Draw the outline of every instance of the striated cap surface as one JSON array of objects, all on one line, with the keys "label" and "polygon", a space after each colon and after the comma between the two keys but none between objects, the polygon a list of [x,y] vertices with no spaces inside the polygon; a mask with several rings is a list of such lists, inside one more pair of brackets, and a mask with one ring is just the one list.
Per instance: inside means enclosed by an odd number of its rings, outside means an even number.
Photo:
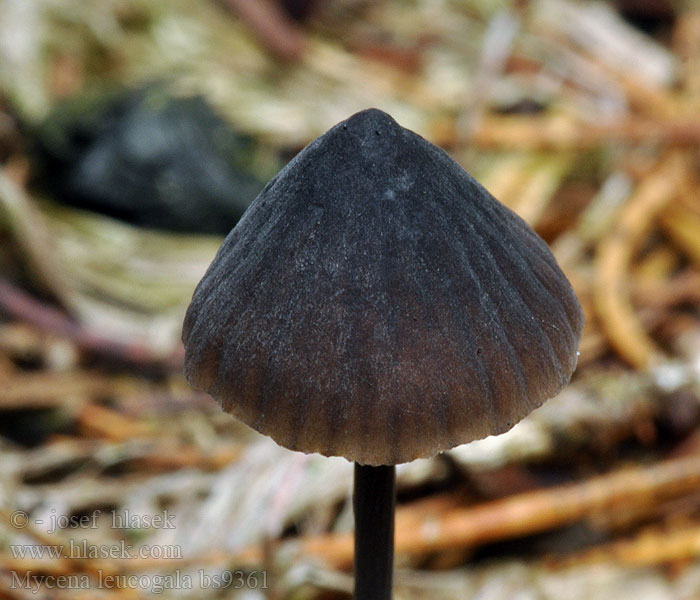
[{"label": "striated cap surface", "polygon": [[342,456],[366,465],[394,464],[432,455],[469,441],[504,431],[566,386],[575,367],[584,320],[579,302],[544,241],[520,218],[501,204],[442,150],[397,124],[388,114],[372,109],[357,113],[312,142],[271,180],[228,236],[194,294],[184,323],[185,371],[189,383],[215,397],[225,410],[288,449]]}]

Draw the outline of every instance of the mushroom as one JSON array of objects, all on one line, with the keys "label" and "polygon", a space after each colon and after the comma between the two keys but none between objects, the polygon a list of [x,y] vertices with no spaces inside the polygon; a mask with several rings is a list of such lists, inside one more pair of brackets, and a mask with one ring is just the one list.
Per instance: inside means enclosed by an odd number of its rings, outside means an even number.
[{"label": "mushroom", "polygon": [[584,318],[575,293],[543,240],[520,218],[497,201],[444,151],[396,123],[387,113],[372,108],[349,117],[309,144],[263,190],[227,238],[195,292],[184,322],[185,372],[189,383],[215,397],[226,411],[288,449],[345,458],[355,462],[354,506],[356,518],[355,598],[381,600],[391,598],[395,465],[435,454],[469,441],[504,432],[566,385],[575,369]]}]

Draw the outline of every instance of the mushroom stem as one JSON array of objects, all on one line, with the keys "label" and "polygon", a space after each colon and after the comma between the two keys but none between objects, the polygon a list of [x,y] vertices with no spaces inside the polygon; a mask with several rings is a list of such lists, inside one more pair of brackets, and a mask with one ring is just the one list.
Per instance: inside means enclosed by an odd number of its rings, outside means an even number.
[{"label": "mushroom stem", "polygon": [[395,466],[367,466],[356,463],[354,473],[354,488],[353,503],[355,519],[355,600],[390,600],[392,595],[394,540],[394,523],[396,471]]}]

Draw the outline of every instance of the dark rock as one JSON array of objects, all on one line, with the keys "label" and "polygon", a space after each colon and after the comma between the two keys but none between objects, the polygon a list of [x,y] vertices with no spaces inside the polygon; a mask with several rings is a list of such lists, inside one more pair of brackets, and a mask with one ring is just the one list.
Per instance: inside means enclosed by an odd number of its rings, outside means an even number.
[{"label": "dark rock", "polygon": [[38,130],[38,145],[47,191],[55,198],[66,203],[121,219],[137,225],[182,232],[227,233],[263,187],[263,183],[251,173],[251,156],[255,145],[253,140],[237,133],[199,97],[174,98],[158,85],[146,88],[97,97],[86,96],[60,104]]}]

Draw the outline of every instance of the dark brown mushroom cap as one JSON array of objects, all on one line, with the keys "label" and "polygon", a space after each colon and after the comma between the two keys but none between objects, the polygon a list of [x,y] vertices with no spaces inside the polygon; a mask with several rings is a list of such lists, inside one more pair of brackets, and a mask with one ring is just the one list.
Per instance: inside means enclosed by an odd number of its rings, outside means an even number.
[{"label": "dark brown mushroom cap", "polygon": [[289,449],[344,457],[367,465],[394,464],[432,455],[462,443],[503,432],[566,385],[575,367],[584,320],[579,302],[544,241],[524,221],[499,202],[442,150],[397,124],[390,116],[373,108],[350,117],[307,146],[265,188],[227,238],[195,292],[184,323],[187,380],[195,387],[208,392],[236,417]]}]

